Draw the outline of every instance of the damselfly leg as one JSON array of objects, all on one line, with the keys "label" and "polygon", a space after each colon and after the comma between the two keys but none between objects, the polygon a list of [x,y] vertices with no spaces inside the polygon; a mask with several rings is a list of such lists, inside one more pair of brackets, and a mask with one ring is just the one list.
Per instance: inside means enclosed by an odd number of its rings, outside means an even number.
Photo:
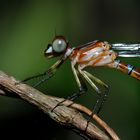
[{"label": "damselfly leg", "polygon": [[[88,72],[87,71],[83,71],[83,73],[85,73],[92,81],[93,83],[93,81],[97,83],[103,87],[104,87],[105,90],[101,92],[101,100],[102,100],[100,105],[96,113],[99,114],[100,110],[102,109],[103,105],[106,100],[108,96],[109,90],[109,86],[99,79]],[[97,110],[96,109],[96,106],[95,104],[93,111]]]},{"label": "damselfly leg", "polygon": [[34,86],[33,84],[33,87],[37,87],[38,86],[44,82],[50,79],[55,73],[57,69],[57,67],[58,69],[60,65],[64,62],[64,58],[63,57],[60,59],[54,64],[46,71],[44,73],[29,77],[21,81],[20,83],[23,82],[27,82],[27,81],[35,79],[39,77],[44,77],[41,81],[37,82]]},{"label": "damselfly leg", "polygon": [[29,77],[28,77],[20,82],[22,83],[23,81],[23,83],[27,81],[29,81],[33,79],[35,79],[39,77],[45,76],[47,73],[48,72],[45,72],[43,73]]},{"label": "damselfly leg", "polygon": [[[87,122],[87,127],[86,125],[85,131],[87,130],[88,126],[89,123],[91,119],[94,114],[99,114],[99,113],[101,110],[105,101],[106,101],[108,93],[109,93],[109,90],[108,85],[107,85],[99,79],[94,76],[88,72],[84,70],[81,70],[80,67],[78,69],[81,74],[90,85],[96,92],[98,96],[98,100],[97,98],[96,102],[93,107],[93,111],[90,116]],[[105,91],[103,92],[93,83],[95,82],[104,87],[105,89]]]},{"label": "damselfly leg", "polygon": [[[52,110],[52,111],[57,107],[67,100],[74,100],[85,93],[87,89],[86,85],[84,81],[84,79],[90,84],[93,89],[97,92],[98,98],[95,104],[93,109],[93,113],[90,116],[88,122],[87,120],[87,125],[85,129],[86,132],[88,125],[88,124],[90,121],[93,115],[94,114],[98,114],[103,106],[104,101],[105,101],[108,94],[108,86],[103,82],[99,79],[95,77],[91,74],[86,71],[84,71],[77,67],[72,64],[74,63],[71,63],[72,70],[77,84],[79,88],[79,91],[69,96],[65,99],[57,104]],[[93,81],[94,81],[100,85],[104,87],[105,87],[106,91],[107,92],[101,92],[99,88],[95,85]]]},{"label": "damselfly leg", "polygon": [[[108,86],[103,82],[99,79],[94,76],[86,71],[84,71],[79,68],[80,69],[78,69],[81,74],[93,89],[94,90],[95,90],[98,96],[98,98],[94,106],[93,112],[94,110],[95,114],[98,114],[103,106],[103,104],[107,97],[109,90]],[[94,83],[93,81],[94,81],[105,88],[105,91],[104,92],[99,89]]]},{"label": "damselfly leg", "polygon": [[73,101],[74,100],[85,93],[87,89],[85,82],[84,82],[82,77],[80,73],[79,72],[71,62],[71,66],[72,70],[74,76],[79,89],[79,91],[75,93],[72,94],[62,101],[57,104],[52,110],[52,111],[57,107],[67,100],[72,100]]}]

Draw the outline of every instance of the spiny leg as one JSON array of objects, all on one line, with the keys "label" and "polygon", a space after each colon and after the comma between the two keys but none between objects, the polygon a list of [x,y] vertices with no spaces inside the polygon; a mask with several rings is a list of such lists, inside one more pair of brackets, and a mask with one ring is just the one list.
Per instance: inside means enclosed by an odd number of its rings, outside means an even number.
[{"label": "spiny leg", "polygon": [[[88,125],[94,113],[96,114],[98,114],[102,107],[105,97],[103,96],[104,97],[102,102],[100,104],[99,109],[98,106],[98,105],[100,101],[102,98],[102,96],[100,95],[102,95],[100,90],[98,88],[93,82],[92,80],[96,81],[97,83],[103,86],[108,89],[108,86],[103,82],[99,79],[95,77],[89,73],[85,71],[82,71],[79,67],[78,69],[79,71],[83,76],[86,80],[92,87],[97,93],[99,96],[99,97],[96,102],[93,109],[94,112],[93,111],[91,115],[90,116],[90,117],[87,122],[87,127],[86,125],[85,131],[87,131]],[[98,108],[97,112],[96,109],[97,108]]]},{"label": "spiny leg", "polygon": [[40,81],[33,85],[34,88],[38,86],[48,80],[55,74],[56,68],[57,67],[52,67],[49,69],[47,70],[49,71],[45,72],[47,73],[42,76],[48,76],[44,78],[40,80]]},{"label": "spiny leg", "polygon": [[93,108],[95,114],[97,114],[98,110],[96,112],[96,109],[98,105],[101,98],[101,93],[100,89],[96,86],[86,73],[79,68],[78,69],[78,70],[85,79],[91,86],[96,92],[99,97],[96,102],[94,106],[94,110]]},{"label": "spiny leg", "polygon": [[36,83],[33,87],[35,87],[48,80],[54,75],[57,69],[58,68],[59,68],[62,63],[63,63],[65,59],[62,58],[60,59],[54,64],[46,71],[44,73],[29,77],[25,79],[20,82],[19,83],[28,81],[39,77],[48,75],[49,76],[42,79],[42,80]]},{"label": "spiny leg", "polygon": [[65,99],[57,104],[52,110],[52,111],[57,107],[67,100],[74,100],[86,92],[87,88],[85,83],[82,78],[81,75],[77,70],[71,62],[71,66],[75,79],[77,84],[79,88],[79,91],[69,96]]},{"label": "spiny leg", "polygon": [[103,105],[107,98],[108,97],[109,89],[108,85],[106,84],[102,81],[88,72],[87,71],[83,71],[88,77],[96,82],[102,86],[106,89],[104,92],[101,93],[103,93],[101,97],[102,100],[97,113],[98,115],[101,109],[102,109]]},{"label": "spiny leg", "polygon": [[23,82],[25,82],[39,77],[44,76],[47,74],[47,70],[46,72],[36,75],[29,77],[21,81],[20,83]]},{"label": "spiny leg", "polygon": [[32,80],[39,77],[43,77],[47,75],[48,76],[42,79],[40,79],[42,80],[33,85],[34,88],[38,86],[42,83],[50,79],[54,74],[55,73],[50,72],[50,69],[45,72],[44,73],[33,76],[27,78],[23,80],[16,84],[22,83],[27,81]]},{"label": "spiny leg", "polygon": [[49,76],[42,79],[40,81],[33,85],[34,88],[38,86],[48,80],[53,76],[51,75],[49,75]]},{"label": "spiny leg", "polygon": [[98,78],[88,72],[84,70],[83,72],[89,76],[87,77],[89,77],[93,80],[97,82],[99,84],[103,86],[107,89],[108,89],[108,85],[106,84]]}]

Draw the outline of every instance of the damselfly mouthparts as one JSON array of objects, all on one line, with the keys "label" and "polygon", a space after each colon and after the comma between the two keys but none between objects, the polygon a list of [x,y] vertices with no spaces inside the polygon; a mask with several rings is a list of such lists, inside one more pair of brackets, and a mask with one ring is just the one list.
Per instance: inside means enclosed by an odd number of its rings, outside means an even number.
[{"label": "damselfly mouthparts", "polygon": [[[45,76],[42,80],[38,82],[35,86],[37,86],[43,82],[51,78],[55,73],[58,68],[62,65],[65,60],[69,59],[71,62],[71,68],[77,84],[79,89],[80,90],[76,93],[75,93],[68,97],[68,99],[73,100],[78,97],[82,94],[87,90],[86,84],[88,83],[97,93],[99,95],[99,99],[97,101],[94,106],[94,112],[99,113],[107,96],[108,92],[108,85],[90,73],[84,70],[84,68],[90,66],[94,68],[94,67],[103,66],[117,69],[139,80],[140,80],[140,69],[136,68],[133,66],[120,61],[121,60],[117,60],[118,57],[140,57],[140,44],[131,44],[121,43],[109,44],[108,42],[104,41],[93,41],[83,45],[73,48],[64,36],[57,36],[53,39],[52,44],[48,45],[44,52],[45,57],[49,58],[56,57],[60,57],[59,60],[46,71],[44,73],[30,77],[22,81],[24,81],[24,82],[31,79],[42,76]],[[106,89],[103,93],[100,89],[96,84],[97,83]],[[54,109],[63,102],[60,102],[58,105],[53,108]]]}]

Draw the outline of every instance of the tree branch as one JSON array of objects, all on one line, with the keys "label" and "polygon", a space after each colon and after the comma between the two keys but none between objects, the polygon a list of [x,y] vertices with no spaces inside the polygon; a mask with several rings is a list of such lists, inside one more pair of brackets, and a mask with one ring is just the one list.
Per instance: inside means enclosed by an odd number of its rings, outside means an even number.
[{"label": "tree branch", "polygon": [[78,133],[86,139],[111,140],[111,139],[115,140],[119,140],[119,138],[113,130],[102,120],[95,114],[92,116],[93,120],[97,122],[98,124],[106,132],[104,132],[91,122],[89,123],[86,132],[85,129],[87,124],[87,120],[85,119],[81,113],[81,112],[89,116],[93,113],[87,108],[81,105],[68,100],[62,103],[64,104],[60,106],[59,106],[52,111],[51,110],[61,101],[65,99],[51,96],[44,94],[33,88],[25,84],[20,83],[12,77],[8,75],[1,71],[0,72],[0,95],[2,95],[20,98],[34,105],[40,109],[45,113],[49,115],[52,119],[63,125],[67,126],[74,131]]}]

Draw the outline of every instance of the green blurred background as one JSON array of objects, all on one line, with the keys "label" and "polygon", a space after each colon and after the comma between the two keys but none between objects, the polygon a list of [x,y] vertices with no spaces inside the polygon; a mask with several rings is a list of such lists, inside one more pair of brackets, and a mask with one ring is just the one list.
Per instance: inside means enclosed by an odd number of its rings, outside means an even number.
[{"label": "green blurred background", "polygon": [[[110,42],[140,42],[140,1],[136,0],[119,0],[115,1],[109,0],[48,0],[19,0],[0,0],[0,69],[11,75],[15,76],[17,79],[21,80],[29,76],[43,72],[53,64],[57,59],[50,60],[46,60],[43,55],[43,51],[47,45],[47,44],[51,42],[55,34],[55,29],[57,34],[61,34],[67,37],[72,46],[83,44],[96,39],[103,40]],[[100,114],[101,118],[104,120],[115,130],[122,140],[135,140],[139,139],[139,135],[140,129],[139,125],[140,111],[139,107],[140,103],[140,82],[114,69],[102,68],[89,68],[87,70],[94,74],[105,82],[110,86],[110,90],[109,97]],[[53,121],[46,115],[31,105],[21,100],[0,96],[0,127],[1,137],[8,138],[9,136],[14,139],[19,139],[17,133],[23,137],[21,138],[34,138],[50,140],[65,140],[63,139],[72,140],[70,139],[82,140],[82,138],[70,131],[64,128]],[[72,74],[69,61],[62,66],[51,80],[37,88],[42,91],[42,92],[61,97],[67,97],[67,95],[77,90],[77,87]],[[91,108],[95,102],[95,92],[89,88],[89,92],[76,101],[86,106]],[[140,68],[140,62],[139,58],[134,59],[126,58],[123,60]],[[31,85],[40,79],[38,79],[27,83]]]}]

